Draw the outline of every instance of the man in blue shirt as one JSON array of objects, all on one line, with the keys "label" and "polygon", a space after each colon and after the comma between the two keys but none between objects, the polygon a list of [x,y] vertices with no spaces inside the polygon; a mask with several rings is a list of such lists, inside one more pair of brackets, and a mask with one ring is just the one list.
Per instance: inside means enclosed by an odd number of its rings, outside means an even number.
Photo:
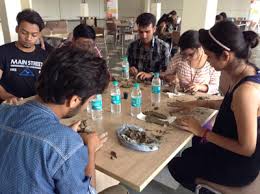
[{"label": "man in blue shirt", "polygon": [[69,118],[86,108],[90,100],[97,94],[101,94],[108,85],[109,75],[107,70],[106,63],[103,59],[95,57],[91,57],[86,51],[71,47],[65,46],[54,51],[49,57],[43,66],[37,84],[37,95],[35,99],[18,106],[13,106],[5,104],[0,105],[0,140],[1,144],[0,149],[0,193],[22,193],[26,194],[31,193],[73,193],[77,194],[84,193],[95,193],[94,187],[95,177],[95,151],[105,142],[106,136],[98,137],[96,133],[78,135],[75,131],[79,124],[75,124],[72,128],[61,124],[59,120],[63,118]]}]

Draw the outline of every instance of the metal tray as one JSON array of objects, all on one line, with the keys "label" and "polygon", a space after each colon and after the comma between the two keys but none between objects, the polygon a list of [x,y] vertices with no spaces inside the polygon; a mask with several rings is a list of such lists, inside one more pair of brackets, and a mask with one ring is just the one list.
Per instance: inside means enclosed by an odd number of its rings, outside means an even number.
[{"label": "metal tray", "polygon": [[159,144],[158,142],[154,143],[138,143],[137,141],[130,138],[125,135],[126,131],[130,129],[129,128],[132,130],[135,130],[140,132],[145,131],[144,129],[140,127],[135,125],[125,124],[121,126],[121,127],[117,129],[117,135],[119,140],[122,144],[128,148],[135,150],[144,152],[148,152],[155,151],[159,149]]}]

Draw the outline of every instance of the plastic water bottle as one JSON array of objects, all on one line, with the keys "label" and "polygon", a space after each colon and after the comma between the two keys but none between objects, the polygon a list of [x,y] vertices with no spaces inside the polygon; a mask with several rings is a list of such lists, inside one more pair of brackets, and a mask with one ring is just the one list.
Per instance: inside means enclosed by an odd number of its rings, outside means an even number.
[{"label": "plastic water bottle", "polygon": [[118,81],[113,81],[113,85],[111,91],[111,112],[115,114],[117,114],[121,113],[121,97],[120,90],[118,86]]},{"label": "plastic water bottle", "polygon": [[152,106],[154,106],[159,107],[160,101],[161,84],[161,81],[159,77],[159,73],[155,73],[153,78],[152,81],[152,89],[151,98]]},{"label": "plastic water bottle", "polygon": [[131,93],[131,116],[135,117],[141,112],[142,98],[142,94],[141,92],[139,83],[135,83]]},{"label": "plastic water bottle", "polygon": [[97,94],[95,98],[93,100],[92,98],[91,104],[92,112],[91,110],[92,115],[92,119],[95,120],[102,120],[102,96],[101,94]]},{"label": "plastic water bottle", "polygon": [[123,57],[122,66],[122,78],[128,80],[129,78],[129,67],[128,58],[127,57]]}]

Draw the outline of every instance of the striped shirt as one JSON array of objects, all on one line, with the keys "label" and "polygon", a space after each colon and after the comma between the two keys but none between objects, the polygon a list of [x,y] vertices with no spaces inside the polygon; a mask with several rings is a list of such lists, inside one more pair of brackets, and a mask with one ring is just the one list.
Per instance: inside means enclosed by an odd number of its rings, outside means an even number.
[{"label": "striped shirt", "polygon": [[167,68],[166,74],[173,74],[177,73],[181,88],[187,88],[187,87],[190,83],[203,84],[207,85],[208,89],[207,93],[210,94],[215,94],[219,93],[219,84],[220,72],[217,72],[214,68],[210,66],[209,62],[206,61],[205,65],[202,67],[198,69],[194,68],[191,67],[187,61],[183,60],[180,54],[176,54],[172,59],[170,63]]}]

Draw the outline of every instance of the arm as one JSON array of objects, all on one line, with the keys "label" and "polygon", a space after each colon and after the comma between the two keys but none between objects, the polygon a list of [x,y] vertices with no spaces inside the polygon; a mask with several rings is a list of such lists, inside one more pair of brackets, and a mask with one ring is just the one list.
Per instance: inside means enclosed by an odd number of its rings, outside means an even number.
[{"label": "arm", "polygon": [[[178,67],[182,66],[183,65],[182,62],[180,54],[179,53],[177,54],[172,58],[171,59],[168,65],[167,64],[167,68],[166,71],[161,74],[162,78],[166,81],[170,83],[174,81],[178,73]],[[179,80],[179,77],[178,78]]]},{"label": "arm", "polygon": [[[231,139],[217,134],[213,132],[209,131],[206,136],[207,140],[215,144],[224,149],[228,150],[237,154],[249,157],[254,153],[256,148],[257,134],[257,114],[260,103],[259,98],[259,88],[257,89],[253,86],[249,84],[243,84],[237,90],[234,94],[232,104],[232,109],[234,112],[237,125],[238,140]],[[202,137],[204,133],[204,129],[201,128],[199,122],[191,118],[185,118],[181,124],[181,128],[190,131],[196,135]],[[248,103],[248,99],[250,99],[250,103]]]},{"label": "arm", "polygon": [[207,93],[211,94],[215,94],[219,93],[219,88],[220,76],[220,72],[216,71],[215,69],[211,67],[210,70],[210,80],[208,86],[207,84],[208,88]]},{"label": "arm", "polygon": [[[17,98],[15,96],[7,92],[1,84],[0,82],[0,99],[5,100],[12,98]],[[3,70],[0,69],[0,81],[1,79],[3,74]]]},{"label": "arm", "polygon": [[95,133],[89,133],[91,134],[83,133],[82,132],[81,136],[85,144],[87,144],[89,157],[88,165],[86,167],[85,172],[86,176],[91,177],[92,177],[91,181],[91,185],[94,187],[96,187],[95,168],[95,155],[96,151],[102,147],[104,143],[107,139],[107,133],[102,134],[99,136]]},{"label": "arm", "polygon": [[138,65],[137,65],[135,60],[133,56],[133,50],[132,46],[133,48],[132,44],[130,44],[127,51],[128,60],[130,73],[131,75],[136,76],[138,73]]},{"label": "arm", "polygon": [[162,57],[159,63],[160,67],[160,71],[164,71],[162,72],[166,71],[168,65],[170,61],[170,52],[169,48],[170,50],[168,43],[167,46],[164,47],[162,53],[163,51],[162,56]]},{"label": "arm", "polygon": [[133,46],[134,45],[130,44],[127,51],[127,54],[129,66],[131,68],[132,67],[136,67],[134,68],[138,69],[138,63],[137,65],[133,55],[134,49],[133,50]]},{"label": "arm", "polygon": [[223,100],[197,100],[196,102],[195,100],[196,106],[201,107],[209,108],[212,109],[219,110],[219,109],[221,105]]},{"label": "arm", "polygon": [[223,100],[193,100],[195,101],[181,102],[178,101],[169,103],[168,104],[169,107],[174,107],[174,109],[192,109],[196,107],[203,107],[218,110],[220,108],[222,101]]}]

